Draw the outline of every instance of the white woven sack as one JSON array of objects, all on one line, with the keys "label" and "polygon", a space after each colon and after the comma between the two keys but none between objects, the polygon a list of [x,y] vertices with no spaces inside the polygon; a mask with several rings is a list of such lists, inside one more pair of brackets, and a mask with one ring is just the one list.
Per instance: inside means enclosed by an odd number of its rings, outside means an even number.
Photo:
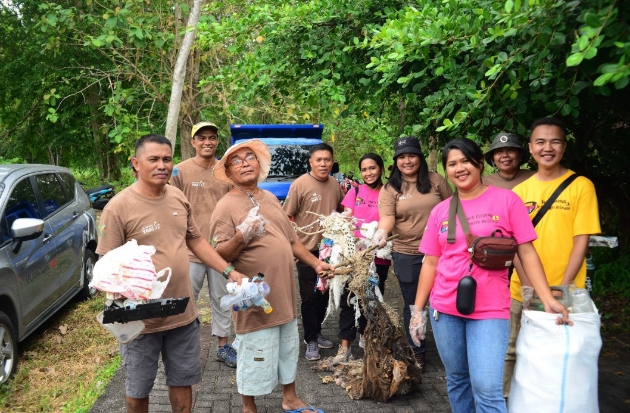
[{"label": "white woven sack", "polygon": [[538,311],[524,310],[521,321],[521,327],[516,346],[517,359],[508,400],[508,412],[513,413],[529,412],[544,413],[599,413],[598,398],[598,358],[602,343],[600,333],[600,317],[593,303],[594,313],[569,314],[574,326],[555,325],[557,315]]}]

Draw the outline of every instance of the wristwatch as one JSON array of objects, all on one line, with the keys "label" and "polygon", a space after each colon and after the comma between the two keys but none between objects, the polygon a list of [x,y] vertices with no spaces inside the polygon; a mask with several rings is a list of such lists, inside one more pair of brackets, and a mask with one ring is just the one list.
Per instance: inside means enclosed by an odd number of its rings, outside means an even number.
[{"label": "wristwatch", "polygon": [[233,265],[230,264],[222,273],[222,274],[224,277],[224,278],[228,279],[229,275],[229,273],[235,269]]}]

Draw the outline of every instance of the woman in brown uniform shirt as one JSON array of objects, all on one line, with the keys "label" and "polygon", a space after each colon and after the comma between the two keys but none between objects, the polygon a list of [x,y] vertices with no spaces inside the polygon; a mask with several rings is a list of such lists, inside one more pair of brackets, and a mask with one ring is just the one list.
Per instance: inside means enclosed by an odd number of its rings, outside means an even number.
[{"label": "woman in brown uniform shirt", "polygon": [[427,345],[422,341],[419,347],[413,344],[409,331],[409,323],[411,316],[409,306],[414,304],[423,256],[418,249],[430,212],[436,205],[453,194],[452,189],[444,178],[436,173],[430,172],[417,138],[410,136],[395,140],[394,165],[389,179],[381,191],[379,197],[379,228],[372,242],[383,246],[387,234],[400,234],[393,242],[393,254],[394,272],[399,282],[405,305],[403,313],[405,330],[408,342],[414,351],[418,363],[423,369]]}]

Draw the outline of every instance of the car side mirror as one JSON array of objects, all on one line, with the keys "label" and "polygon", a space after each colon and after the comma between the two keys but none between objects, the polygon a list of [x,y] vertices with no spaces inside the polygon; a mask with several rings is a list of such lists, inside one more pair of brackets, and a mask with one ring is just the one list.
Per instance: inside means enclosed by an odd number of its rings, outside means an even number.
[{"label": "car side mirror", "polygon": [[14,221],[11,226],[11,236],[14,241],[11,248],[13,253],[17,253],[21,247],[22,242],[38,238],[43,232],[45,224],[43,220],[32,218],[19,218]]}]

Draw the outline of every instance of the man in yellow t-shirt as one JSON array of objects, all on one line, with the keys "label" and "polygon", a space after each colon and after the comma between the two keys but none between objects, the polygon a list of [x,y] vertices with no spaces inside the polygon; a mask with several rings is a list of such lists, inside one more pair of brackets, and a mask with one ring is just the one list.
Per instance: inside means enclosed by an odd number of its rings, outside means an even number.
[{"label": "man in yellow t-shirt", "polygon": [[[579,177],[561,193],[536,227],[538,239],[533,242],[544,268],[549,286],[566,286],[573,282],[580,288],[584,288],[586,276],[585,256],[587,252],[589,236],[600,233],[600,226],[595,188],[590,180],[584,177]],[[574,172],[562,166],[561,162],[567,146],[565,127],[562,122],[554,118],[542,118],[532,124],[529,145],[529,150],[538,165],[538,172],[512,190],[521,197],[532,219],[562,182]],[[516,269],[510,283],[511,295],[511,330],[504,372],[504,396],[508,397],[510,385],[516,359],[516,341],[520,328],[522,309],[521,285],[531,285],[517,260],[514,265]]]}]

